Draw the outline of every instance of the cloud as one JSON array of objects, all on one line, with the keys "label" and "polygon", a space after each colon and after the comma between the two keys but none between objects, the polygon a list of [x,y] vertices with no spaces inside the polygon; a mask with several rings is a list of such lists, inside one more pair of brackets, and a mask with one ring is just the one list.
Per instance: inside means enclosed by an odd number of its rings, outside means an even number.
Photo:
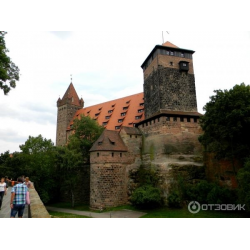
[{"label": "cloud", "polygon": [[52,34],[56,36],[56,37],[64,40],[70,38],[70,37],[72,34],[72,32],[68,31],[51,31]]}]

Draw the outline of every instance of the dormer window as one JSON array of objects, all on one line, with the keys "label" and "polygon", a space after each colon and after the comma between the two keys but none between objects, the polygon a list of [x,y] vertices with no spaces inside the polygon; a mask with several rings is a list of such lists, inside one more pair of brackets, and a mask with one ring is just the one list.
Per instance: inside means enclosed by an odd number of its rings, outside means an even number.
[{"label": "dormer window", "polygon": [[106,120],[110,119],[111,116],[106,116],[105,119],[108,119]]},{"label": "dormer window", "polygon": [[108,122],[104,122],[103,121],[102,126],[107,126]]},{"label": "dormer window", "polygon": [[116,126],[115,129],[118,130],[122,127],[120,126]]},{"label": "dormer window", "polygon": [[121,116],[126,116],[126,112],[122,113],[121,112]]},{"label": "dormer window", "polygon": [[119,118],[118,123],[122,123],[124,119],[120,119]]},{"label": "dormer window", "polygon": [[128,110],[128,107],[123,107],[123,110]]},{"label": "dormer window", "polygon": [[143,107],[144,105],[144,103],[140,103],[140,107]]},{"label": "dormer window", "polygon": [[131,101],[127,101],[126,104],[129,104],[130,102]]},{"label": "dormer window", "polygon": [[113,110],[109,110],[108,112],[109,114],[113,113]]},{"label": "dormer window", "polygon": [[137,120],[139,120],[143,117],[141,116],[136,116],[135,119]]},{"label": "dormer window", "polygon": [[139,109],[138,112],[139,113],[141,113],[145,111],[143,109]]},{"label": "dormer window", "polygon": [[114,108],[115,107],[115,103],[113,106],[112,104],[112,108]]},{"label": "dormer window", "polygon": [[102,146],[102,142],[98,142],[99,147],[101,144]]},{"label": "dormer window", "polygon": [[96,113],[95,116],[96,117],[98,117],[100,113]]}]

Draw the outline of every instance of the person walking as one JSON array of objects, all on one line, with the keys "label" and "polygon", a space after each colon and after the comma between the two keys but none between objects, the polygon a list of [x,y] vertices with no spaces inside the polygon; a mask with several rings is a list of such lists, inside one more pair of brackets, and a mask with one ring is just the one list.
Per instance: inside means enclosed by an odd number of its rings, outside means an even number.
[{"label": "person walking", "polygon": [[12,186],[11,197],[10,205],[11,209],[11,213],[10,217],[12,218],[16,218],[15,217],[18,212],[18,218],[22,218],[23,216],[24,211],[26,202],[26,197],[28,189],[26,185],[23,184],[23,180],[22,177],[18,177],[17,182],[17,183],[13,188]]},{"label": "person walking", "polygon": [[29,177],[26,177],[25,180],[24,184],[29,188],[33,188],[32,182],[29,180]]},{"label": "person walking", "polygon": [[4,178],[1,178],[0,185],[0,211],[1,209],[2,203],[4,195],[8,194],[7,193],[6,185],[5,180]]}]

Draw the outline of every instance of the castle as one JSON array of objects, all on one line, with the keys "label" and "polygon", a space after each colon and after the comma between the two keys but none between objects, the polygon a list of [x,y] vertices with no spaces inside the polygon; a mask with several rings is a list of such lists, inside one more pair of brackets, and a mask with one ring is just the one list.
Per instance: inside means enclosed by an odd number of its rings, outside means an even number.
[{"label": "castle", "polygon": [[144,92],[85,108],[83,99],[79,99],[72,82],[62,99],[58,98],[57,105],[58,109],[56,145],[64,145],[70,133],[73,120],[81,114],[89,116],[106,128],[100,138],[95,142],[90,151],[90,207],[94,209],[123,205],[127,203],[135,184],[130,175],[142,165],[156,168],[162,179],[161,184],[163,197],[167,197],[170,186],[177,173],[190,176],[190,170],[203,166],[202,162],[198,160],[202,152],[198,137],[202,132],[198,122],[201,114],[197,112],[197,104],[193,60],[194,51],[180,48],[167,41],[162,45],[155,46],[142,65],[144,77]]}]

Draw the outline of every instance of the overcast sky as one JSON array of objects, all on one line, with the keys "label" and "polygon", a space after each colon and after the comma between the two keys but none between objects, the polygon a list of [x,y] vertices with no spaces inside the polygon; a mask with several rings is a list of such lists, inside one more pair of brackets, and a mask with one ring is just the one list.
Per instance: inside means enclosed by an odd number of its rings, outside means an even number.
[{"label": "overcast sky", "polygon": [[[83,32],[8,32],[5,40],[11,59],[20,69],[20,80],[17,84],[16,89],[12,89],[6,97],[0,90],[0,153],[10,150],[9,152],[20,151],[19,145],[24,144],[29,135],[36,136],[40,135],[55,142],[56,136],[56,127],[57,111],[56,102],[58,98],[63,96],[70,83],[70,75],[73,74],[73,83],[78,94],[85,102],[85,107],[118,98],[138,93],[143,91],[143,73],[140,67],[155,45],[162,44],[162,31],[147,32],[143,31],[113,31]],[[209,100],[215,89],[230,89],[236,84],[250,84],[250,32],[222,32],[201,31],[197,32],[191,31],[170,31],[170,36],[164,31],[164,40],[169,41],[181,48],[190,49],[196,51],[193,57],[196,82],[196,88],[199,112],[203,113],[203,107]]]}]

